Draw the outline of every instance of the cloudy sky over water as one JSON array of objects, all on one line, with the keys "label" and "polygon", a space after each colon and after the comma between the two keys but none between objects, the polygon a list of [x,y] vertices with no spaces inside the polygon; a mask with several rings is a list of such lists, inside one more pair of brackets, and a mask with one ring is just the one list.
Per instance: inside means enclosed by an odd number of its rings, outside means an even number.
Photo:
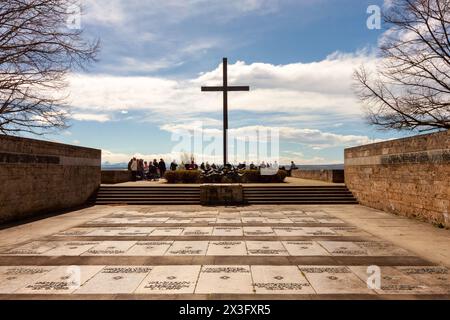
[{"label": "cloudy sky over water", "polygon": [[[148,159],[156,157],[177,158],[177,136],[194,128],[203,128],[204,134],[221,144],[222,97],[220,93],[201,93],[200,85],[221,85],[221,60],[225,55],[229,60],[229,83],[250,86],[251,92],[234,92],[229,94],[229,116],[230,134],[240,136],[249,131],[268,128],[278,131],[280,139],[280,160],[283,164],[292,159],[301,164],[326,164],[343,162],[343,148],[399,136],[394,132],[381,132],[365,123],[362,107],[354,97],[352,89],[353,70],[362,64],[373,66],[376,62],[376,46],[384,30],[368,30],[365,22],[369,16],[366,11],[369,5],[383,5],[383,0],[156,0],[82,0],[85,13],[80,22],[88,38],[100,38],[102,46],[99,63],[92,66],[88,72],[72,74],[68,79],[70,92],[68,103],[72,106],[71,128],[61,133],[47,137],[61,142],[103,149],[103,162],[124,162],[134,155],[140,155]],[[220,161],[220,144],[217,153],[204,159]]]}]

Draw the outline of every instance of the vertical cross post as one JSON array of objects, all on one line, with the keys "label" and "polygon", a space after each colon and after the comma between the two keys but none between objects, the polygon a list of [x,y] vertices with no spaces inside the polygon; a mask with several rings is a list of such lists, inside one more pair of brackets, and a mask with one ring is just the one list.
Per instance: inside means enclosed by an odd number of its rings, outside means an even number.
[{"label": "vertical cross post", "polygon": [[228,127],[228,94],[227,87],[228,89],[227,70],[227,58],[223,58],[223,89],[224,87],[223,96],[223,160],[224,166],[228,164],[228,157],[227,153],[228,149],[228,135],[227,137],[228,131],[227,133]]},{"label": "vertical cross post", "polygon": [[206,87],[201,87],[201,90],[205,92],[223,92],[223,163],[225,167],[228,163],[228,138],[227,134],[228,126],[228,91],[248,91],[250,90],[249,86],[228,86],[228,76],[227,71],[228,63],[227,58],[223,58],[223,86],[219,87],[212,86]]}]

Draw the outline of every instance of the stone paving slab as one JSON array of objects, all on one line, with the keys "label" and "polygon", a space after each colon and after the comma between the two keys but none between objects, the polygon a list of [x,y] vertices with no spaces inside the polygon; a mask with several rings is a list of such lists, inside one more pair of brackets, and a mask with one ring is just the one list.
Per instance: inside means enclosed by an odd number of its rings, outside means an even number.
[{"label": "stone paving slab", "polygon": [[[206,248],[212,244],[239,244],[241,248],[241,255],[263,254],[267,256],[276,255],[305,256],[325,256],[329,255],[336,256],[374,256],[378,257],[389,256],[413,256],[413,254],[403,249],[383,241],[272,241],[268,240],[252,241],[244,240],[236,241],[130,241],[115,240],[113,241],[36,241],[0,252],[0,256],[68,256],[91,255],[112,255],[135,256],[162,256],[178,248],[180,244],[186,243],[194,247]],[[236,232],[235,228],[230,229],[218,230],[226,235],[227,231],[231,233]],[[203,249],[200,254],[205,254]]]},{"label": "stone paving slab", "polygon": [[37,266],[22,267],[18,266],[1,267],[0,274],[2,293],[27,294],[122,294],[184,294],[188,293],[205,294],[342,294],[369,295],[450,295],[450,289],[445,278],[430,276],[429,270],[439,270],[438,274],[448,273],[448,269],[424,267],[416,267],[414,272],[427,272],[428,285],[421,282],[422,278],[411,275],[409,267],[381,267],[381,285],[379,289],[368,286],[368,278],[370,277],[369,266],[321,266],[309,265],[287,266],[260,265],[204,265],[124,266],[47,266],[43,267]]},{"label": "stone paving slab", "polygon": [[[222,207],[215,209],[207,209],[197,206],[169,207],[139,206],[113,207],[101,206],[87,209],[78,216],[74,213],[51,219],[61,227],[49,226],[49,232],[33,229],[24,235],[5,241],[5,234],[15,234],[7,230],[0,230],[0,299],[27,299],[60,297],[64,299],[118,298],[131,299],[259,299],[341,299],[394,299],[450,298],[449,270],[364,229],[351,223],[342,212],[354,208],[366,210],[359,206],[287,206]],[[414,222],[403,224],[404,219],[388,217],[377,211],[376,227],[393,228],[400,230],[419,230],[419,226]],[[370,286],[368,281],[373,267],[380,268],[380,287]],[[443,235],[435,244],[439,244],[447,239]]]}]

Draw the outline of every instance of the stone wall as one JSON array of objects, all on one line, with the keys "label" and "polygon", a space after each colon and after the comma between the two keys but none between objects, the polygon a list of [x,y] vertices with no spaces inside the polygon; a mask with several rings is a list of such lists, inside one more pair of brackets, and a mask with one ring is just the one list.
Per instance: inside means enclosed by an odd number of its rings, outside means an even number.
[{"label": "stone wall", "polygon": [[131,171],[125,170],[102,170],[101,173],[101,183],[104,184],[115,184],[120,183],[127,182],[132,180],[132,176]]},{"label": "stone wall", "polygon": [[304,170],[298,169],[300,170],[293,170],[291,174],[292,177],[300,178],[304,179],[317,180],[335,183],[343,183],[344,181],[344,170]]},{"label": "stone wall", "polygon": [[101,151],[99,150],[79,147],[38,140],[0,135],[0,224],[58,210],[74,207],[85,203],[92,194],[98,189],[100,182]]},{"label": "stone wall", "polygon": [[354,194],[361,204],[405,216],[418,218],[440,226],[450,227],[450,131],[435,133],[351,148],[345,150],[345,180],[348,187]]}]

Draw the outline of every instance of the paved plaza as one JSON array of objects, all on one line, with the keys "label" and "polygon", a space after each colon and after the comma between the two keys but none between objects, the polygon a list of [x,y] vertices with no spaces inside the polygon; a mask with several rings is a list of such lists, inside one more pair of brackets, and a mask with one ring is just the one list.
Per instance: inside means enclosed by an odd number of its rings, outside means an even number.
[{"label": "paved plaza", "polygon": [[[427,299],[450,298],[450,231],[436,228],[428,224],[357,205],[323,206],[274,205],[270,206],[225,207],[179,206],[96,206],[46,218],[41,220],[6,227],[0,231],[0,299],[264,299]],[[379,270],[379,286],[370,281]]]}]

